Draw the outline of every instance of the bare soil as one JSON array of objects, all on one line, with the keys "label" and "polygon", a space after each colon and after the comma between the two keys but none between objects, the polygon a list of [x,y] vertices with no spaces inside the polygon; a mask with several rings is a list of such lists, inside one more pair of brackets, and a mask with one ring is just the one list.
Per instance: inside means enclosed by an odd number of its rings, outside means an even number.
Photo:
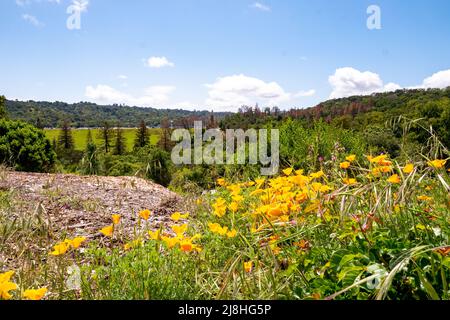
[{"label": "bare soil", "polygon": [[148,223],[154,229],[170,223],[170,214],[180,210],[182,199],[176,194],[161,186],[144,179],[133,177],[114,177],[82,176],[67,174],[45,174],[4,171],[0,177],[0,191],[8,191],[12,192],[14,204],[13,214],[21,214],[28,213],[33,215],[40,214],[54,233],[65,233],[70,236],[81,235],[92,238],[100,235],[97,230],[111,223],[111,214],[118,214],[122,215],[121,228],[126,232],[132,232],[136,226],[139,210],[150,209],[153,213]]}]

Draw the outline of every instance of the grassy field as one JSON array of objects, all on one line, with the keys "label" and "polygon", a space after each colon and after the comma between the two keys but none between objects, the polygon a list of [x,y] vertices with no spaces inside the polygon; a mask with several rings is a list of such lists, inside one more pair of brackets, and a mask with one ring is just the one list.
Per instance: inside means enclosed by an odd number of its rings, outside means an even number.
[{"label": "grassy field", "polygon": [[[86,147],[88,133],[88,129],[73,129],[72,132],[74,138],[76,150],[84,150]],[[134,141],[135,137],[136,129],[125,128],[123,131],[126,142],[127,151],[131,151],[134,145]],[[47,137],[52,141],[59,138],[60,129],[46,129],[45,132]],[[151,136],[151,144],[157,144],[159,137],[159,129],[149,129]],[[90,129],[95,143],[99,145],[101,144],[101,140],[99,139],[100,129]]]}]

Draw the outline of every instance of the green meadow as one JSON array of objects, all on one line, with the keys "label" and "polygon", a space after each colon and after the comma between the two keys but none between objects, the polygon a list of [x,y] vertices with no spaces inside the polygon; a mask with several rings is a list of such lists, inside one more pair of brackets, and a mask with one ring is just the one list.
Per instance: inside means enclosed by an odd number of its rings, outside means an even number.
[{"label": "green meadow", "polygon": [[[74,140],[76,150],[85,150],[87,143],[88,129],[72,129],[72,133]],[[123,133],[125,138],[127,151],[131,151],[133,149],[136,129],[130,128],[124,128]],[[57,140],[61,130],[59,129],[45,129],[45,133],[47,137],[50,141]],[[158,143],[159,137],[159,133],[160,129],[149,129],[150,135],[150,139],[152,146]],[[101,129],[90,129],[94,141],[97,145],[101,145],[101,139],[99,138]]]}]

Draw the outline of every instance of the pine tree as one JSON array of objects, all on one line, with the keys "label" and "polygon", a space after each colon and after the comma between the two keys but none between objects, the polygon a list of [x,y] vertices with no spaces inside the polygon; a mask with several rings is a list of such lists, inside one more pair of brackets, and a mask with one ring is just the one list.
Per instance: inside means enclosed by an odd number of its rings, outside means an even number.
[{"label": "pine tree", "polygon": [[104,123],[104,124],[99,133],[99,138],[102,142],[105,152],[105,153],[109,153],[111,146],[111,145],[113,138],[113,131],[110,125],[106,120]]},{"label": "pine tree", "polygon": [[146,125],[144,121],[142,120],[136,133],[134,148],[142,148],[149,144],[150,140],[149,133]]},{"label": "pine tree", "polygon": [[171,140],[171,131],[169,123],[169,119],[165,118],[161,121],[161,136],[158,145],[161,149],[167,152],[171,151],[173,146],[173,142]]},{"label": "pine tree", "polygon": [[58,141],[58,147],[62,148],[64,152],[65,151],[70,151],[74,149],[74,142],[70,126],[68,121],[66,120],[65,120],[62,125],[61,130]]},{"label": "pine tree", "polygon": [[126,150],[125,139],[123,134],[123,130],[121,128],[119,123],[118,125],[115,134],[115,141],[114,154],[117,155],[121,155],[125,154]]}]

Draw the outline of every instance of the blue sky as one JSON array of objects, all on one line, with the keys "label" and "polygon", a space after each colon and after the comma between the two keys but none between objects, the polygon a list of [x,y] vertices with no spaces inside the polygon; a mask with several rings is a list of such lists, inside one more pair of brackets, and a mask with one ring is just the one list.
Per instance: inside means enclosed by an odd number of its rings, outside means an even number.
[{"label": "blue sky", "polygon": [[[85,0],[85,5],[80,7],[81,29],[67,29],[68,9],[74,0],[1,0],[0,5],[0,38],[2,42],[0,53],[0,93],[10,99],[62,101],[70,102],[89,101],[100,103],[121,103],[146,107],[180,107],[188,109],[235,110],[241,105],[279,106],[283,108],[311,106],[329,98],[414,87],[450,87],[450,1],[444,0],[317,0],[313,1],[291,0],[154,0]],[[369,5],[378,5],[381,13],[381,29],[370,30],[367,26]]]}]

